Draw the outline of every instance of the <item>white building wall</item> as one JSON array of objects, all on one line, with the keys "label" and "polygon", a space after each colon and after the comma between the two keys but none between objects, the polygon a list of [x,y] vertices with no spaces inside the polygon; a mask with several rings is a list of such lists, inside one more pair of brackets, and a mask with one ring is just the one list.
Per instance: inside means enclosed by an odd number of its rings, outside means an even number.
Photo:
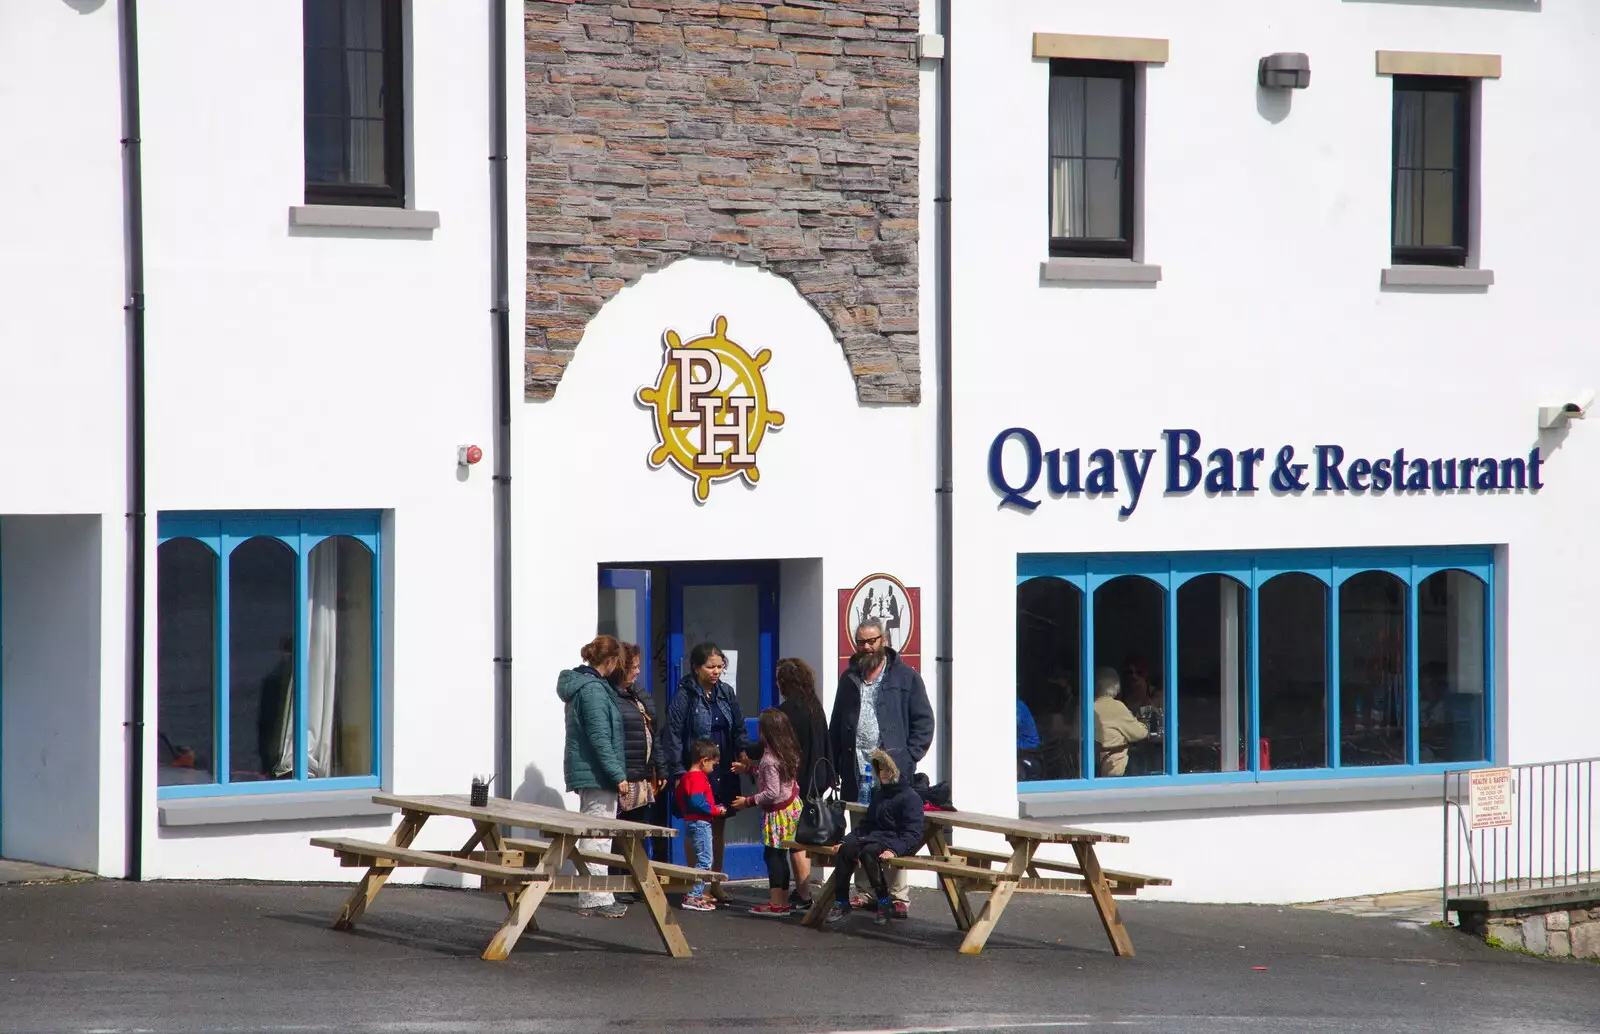
[{"label": "white building wall", "polygon": [[[98,692],[71,694],[44,711],[29,710],[25,725],[6,734],[71,741],[79,766],[64,788],[71,799],[77,779],[97,776],[98,829],[82,830],[80,810],[47,809],[28,815],[26,834],[14,827],[0,851],[25,851],[118,875],[123,865],[126,680],[124,650],[126,527],[126,364],[123,191],[117,5],[76,3],[10,4],[0,16],[0,135],[13,159],[0,163],[0,190],[9,202],[7,245],[0,249],[0,486],[0,514],[74,514],[95,542],[75,544],[97,558],[93,578],[103,615],[93,647]],[[47,579],[19,582],[0,601],[8,622],[19,613],[47,622],[63,616],[43,609]],[[7,782],[0,772],[0,793],[32,794]],[[9,826],[24,821],[14,810]]]},{"label": "white building wall", "polygon": [[[401,793],[465,789],[473,773],[493,768],[492,575],[492,405],[489,168],[489,5],[408,3],[411,86],[408,108],[411,206],[440,214],[435,232],[291,229],[288,209],[304,203],[302,31],[299,4],[270,5],[251,12],[245,32],[235,6],[193,0],[141,7],[149,318],[149,510],[385,510],[385,560],[386,783]],[[308,847],[306,824],[261,823],[162,830],[151,806],[145,833],[148,877],[344,878],[332,856]],[[149,587],[149,756],[153,758],[157,708],[155,584]],[[485,459],[465,474],[455,460],[462,443],[483,446]],[[313,828],[337,831],[342,822],[328,819]],[[155,797],[153,763],[145,792]]]},{"label": "white building wall", "polygon": [[[819,663],[819,687],[830,705],[837,678],[837,591],[883,570],[923,589],[923,628],[934,626],[932,407],[871,407],[858,404],[848,362],[822,319],[786,280],[762,270],[710,260],[684,259],[625,288],[593,318],[553,400],[520,407],[516,455],[517,615],[516,785],[522,798],[552,801],[546,788],[563,791],[564,710],[554,691],[557,672],[579,664],[578,649],[595,636],[598,566],[603,563],[821,558],[818,610],[780,616],[780,657],[797,653]],[[634,402],[639,387],[654,384],[661,367],[663,332],[674,328],[687,340],[708,333],[716,316],[727,316],[730,337],[751,353],[771,349],[765,380],[771,407],[785,414],[782,429],[768,433],[757,454],[760,481],[754,488],[737,481],[714,484],[704,505],[694,501],[693,481],[671,467],[653,470],[645,462],[656,441],[652,413]],[[819,565],[784,564],[784,595],[800,591],[796,570]],[[932,696],[932,638],[924,631],[922,668]],[[792,648],[784,637],[791,633],[801,640]]]},{"label": "white building wall", "polygon": [[0,17],[0,134],[9,158],[0,165],[0,190],[8,201],[6,244],[0,251],[0,442],[0,513],[123,513],[124,372],[125,366],[121,120],[116,4],[80,11],[84,4],[10,4]]},{"label": "white building wall", "polygon": [[106,860],[102,845],[100,724],[94,720],[102,694],[101,528],[99,515],[10,516],[0,521],[0,850],[4,856],[96,872]]},{"label": "white building wall", "polygon": [[[1457,6],[1162,1],[1142,4],[1018,0],[1001,5],[956,5],[951,52],[958,62],[955,108],[956,624],[955,778],[961,807],[1005,813],[1017,807],[1012,754],[1016,555],[1029,552],[1085,553],[1452,544],[1504,544],[1501,656],[1512,762],[1595,755],[1594,723],[1564,719],[1593,713],[1590,616],[1583,573],[1600,566],[1600,544],[1592,534],[1600,430],[1576,423],[1567,434],[1537,434],[1536,407],[1600,382],[1592,334],[1594,308],[1582,248],[1597,226],[1586,171],[1600,149],[1585,66],[1600,14],[1591,5]],[[1041,283],[1048,242],[1047,145],[1048,62],[1031,58],[1034,31],[1170,39],[1170,60],[1144,70],[1141,258],[1163,269],[1155,288]],[[1436,804],[1411,808],[1258,809],[1202,818],[1155,816],[1115,824],[1134,844],[1104,851],[1105,864],[1174,876],[1170,897],[1283,900],[1437,884],[1440,837]],[[1374,74],[1377,49],[1503,54],[1504,77],[1481,85],[1481,263],[1497,280],[1482,292],[1380,290],[1379,273],[1388,264],[1392,80]],[[1267,448],[1263,482],[1279,445],[1293,444],[1301,462],[1315,443],[1338,442],[1354,455],[1507,456],[1544,448],[1546,487],[1538,493],[1180,496],[1162,495],[1163,428],[1197,428],[1209,448]],[[1156,448],[1151,480],[1131,517],[1117,518],[1128,498],[1050,497],[1041,483],[1032,514],[1001,507],[986,475],[989,445],[1003,428],[1029,426],[1049,448]],[[1257,58],[1284,49],[1310,53],[1312,86],[1286,99],[1261,95],[1253,82]]]}]

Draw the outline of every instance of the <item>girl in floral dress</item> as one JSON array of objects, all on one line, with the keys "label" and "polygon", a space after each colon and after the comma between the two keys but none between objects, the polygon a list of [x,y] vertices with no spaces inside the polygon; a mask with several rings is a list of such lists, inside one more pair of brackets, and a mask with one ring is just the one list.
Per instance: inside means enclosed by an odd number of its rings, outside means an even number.
[{"label": "girl in floral dress", "polygon": [[751,914],[765,916],[786,916],[790,915],[789,892],[790,882],[789,853],[782,845],[793,838],[802,807],[798,791],[797,778],[800,762],[800,749],[789,718],[780,709],[770,708],[760,714],[758,730],[762,753],[757,773],[757,791],[754,795],[736,798],[732,805],[737,809],[758,805],[763,811],[763,854],[768,868],[769,903],[750,908]]}]

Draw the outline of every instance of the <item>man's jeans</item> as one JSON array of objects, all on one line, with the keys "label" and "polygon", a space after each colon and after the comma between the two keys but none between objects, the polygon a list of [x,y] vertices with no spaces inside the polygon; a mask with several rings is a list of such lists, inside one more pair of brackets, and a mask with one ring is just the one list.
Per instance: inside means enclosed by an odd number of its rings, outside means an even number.
[{"label": "man's jeans", "polygon": [[[707,871],[711,869],[713,854],[713,838],[712,823],[704,820],[688,820],[686,824],[687,841],[686,845],[689,863],[693,868]],[[689,897],[702,897],[705,890],[705,882],[696,882],[689,892]]]}]

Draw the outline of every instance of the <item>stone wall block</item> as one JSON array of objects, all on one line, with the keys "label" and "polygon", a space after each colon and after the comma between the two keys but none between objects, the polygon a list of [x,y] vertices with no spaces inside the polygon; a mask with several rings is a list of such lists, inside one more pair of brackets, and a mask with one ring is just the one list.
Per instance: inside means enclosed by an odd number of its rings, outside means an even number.
[{"label": "stone wall block", "polygon": [[1580,924],[1573,925],[1570,930],[1571,953],[1576,957],[1589,958],[1600,958],[1600,921],[1591,920]]},{"label": "stone wall block", "polygon": [[920,401],[918,318],[918,66],[915,55],[919,0],[525,0],[525,45],[528,257],[525,310],[525,395],[551,398],[591,316],[622,287],[684,255],[725,258],[761,266],[789,279],[823,317],[840,343],[863,402],[914,404]]}]

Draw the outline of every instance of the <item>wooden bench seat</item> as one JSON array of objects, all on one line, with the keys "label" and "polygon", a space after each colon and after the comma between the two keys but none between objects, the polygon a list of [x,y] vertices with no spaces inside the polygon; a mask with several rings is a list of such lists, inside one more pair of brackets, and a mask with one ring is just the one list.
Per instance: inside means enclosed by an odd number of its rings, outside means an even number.
[{"label": "wooden bench seat", "polygon": [[[1010,862],[1010,853],[970,848],[950,847],[950,854],[978,865],[966,864],[919,855],[893,859],[886,862],[887,867],[928,872],[986,883],[1012,882],[1000,871],[986,867],[991,862]],[[1033,858],[1027,876],[1016,881],[1019,893],[1088,893],[1085,879],[1060,879],[1037,876],[1040,871],[1065,873],[1081,877],[1084,871],[1076,863]],[[1172,884],[1168,878],[1108,870],[1102,870],[1112,893],[1120,896],[1131,896],[1141,887]],[[804,850],[823,865],[829,865],[837,852],[837,846],[802,844],[788,840],[783,846],[790,850]]]},{"label": "wooden bench seat", "polygon": [[[933,872],[940,875],[977,882],[992,884],[1004,881],[1015,881],[1016,877],[1011,877],[1001,871],[933,858],[925,855],[913,855],[882,860],[882,864],[889,868]],[[793,841],[786,841],[783,846],[789,850],[803,850],[824,864],[830,864],[837,853],[837,847],[801,844]]]},{"label": "wooden bench seat", "polygon": [[503,881],[524,882],[550,879],[547,875],[537,874],[527,869],[449,853],[428,851],[348,838],[312,838],[311,846],[333,850],[344,865],[364,867],[393,867],[397,865],[432,867]]},{"label": "wooden bench seat", "polygon": [[[652,861],[652,868],[662,878],[662,882],[681,883],[719,883],[729,879],[725,873],[669,863]],[[568,856],[585,862],[623,868],[627,867],[622,855],[606,852],[577,851]],[[515,838],[506,838],[503,843],[509,850],[519,850],[531,855],[542,855],[550,848],[549,841]]]},{"label": "wooden bench seat", "polygon": [[[1170,886],[1172,882],[1169,878],[1105,869],[1102,873],[1108,881],[1137,889],[1146,886]],[[973,861],[996,862],[1009,862],[1011,853],[953,846],[948,849],[951,855],[963,857]],[[1035,856],[1030,862],[1030,867],[1037,870],[1082,875],[1082,867],[1073,862],[1050,860]]]}]

